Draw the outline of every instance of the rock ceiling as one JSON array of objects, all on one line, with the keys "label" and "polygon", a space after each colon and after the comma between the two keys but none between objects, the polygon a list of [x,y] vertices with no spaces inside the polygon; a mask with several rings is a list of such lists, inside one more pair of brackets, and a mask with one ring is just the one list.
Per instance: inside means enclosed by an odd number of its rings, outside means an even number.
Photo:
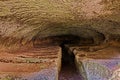
[{"label": "rock ceiling", "polygon": [[93,40],[98,40],[102,36],[101,35],[105,37],[105,40],[115,39],[116,40],[120,38],[120,0],[0,0],[0,45],[3,46],[10,46],[14,44],[16,45],[20,44],[23,45],[27,42],[32,40],[33,38],[38,37],[36,38],[41,38],[53,36],[70,35],[74,35],[79,36],[83,38],[93,38]]}]

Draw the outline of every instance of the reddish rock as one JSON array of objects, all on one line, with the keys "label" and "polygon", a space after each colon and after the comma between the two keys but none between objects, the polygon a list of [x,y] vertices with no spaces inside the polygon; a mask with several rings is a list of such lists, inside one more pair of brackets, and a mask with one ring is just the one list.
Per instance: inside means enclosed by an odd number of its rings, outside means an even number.
[{"label": "reddish rock", "polygon": [[24,51],[20,51],[11,53],[5,52],[0,52],[0,77],[2,80],[4,79],[13,80],[11,79],[24,80],[24,79],[31,80],[57,80],[58,78],[58,74],[60,70],[61,62],[61,51],[60,47],[56,46],[49,46],[51,47],[46,47],[34,48]]},{"label": "reddish rock", "polygon": [[[112,79],[111,79],[114,74],[115,76],[115,69],[116,71],[119,67],[120,69],[120,48],[118,47],[110,47],[102,49],[100,49],[96,51],[92,51],[92,52],[88,50],[77,47],[75,49],[75,47],[71,49],[74,52],[76,60],[76,64],[79,71],[83,78],[83,80],[112,80]],[[120,78],[118,79],[118,77],[115,78],[114,76],[115,79],[113,79],[114,80],[119,80]]]}]

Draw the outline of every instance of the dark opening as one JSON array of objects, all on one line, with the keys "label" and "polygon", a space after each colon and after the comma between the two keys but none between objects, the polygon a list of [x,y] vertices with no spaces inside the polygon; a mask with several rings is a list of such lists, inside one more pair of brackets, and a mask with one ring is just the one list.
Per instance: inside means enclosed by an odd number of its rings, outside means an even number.
[{"label": "dark opening", "polygon": [[81,78],[80,74],[79,74],[75,64],[75,56],[71,51],[70,53],[68,46],[67,48],[66,44],[70,44],[72,42],[70,41],[64,40],[66,41],[63,41],[61,45],[60,45],[62,49],[62,63],[61,70],[59,76],[59,80],[81,80]]},{"label": "dark opening", "polygon": [[65,47],[65,42],[67,45],[68,41],[65,41],[60,45],[62,49],[62,64],[67,64],[65,63],[70,64],[74,64],[75,56],[72,52],[68,52],[69,50],[69,49],[66,45]]},{"label": "dark opening", "polygon": [[78,44],[80,40],[80,37],[79,36],[71,35],[60,35],[56,36],[51,36],[43,38],[40,38],[37,36],[32,39],[33,43],[34,48],[35,47],[39,47],[46,44],[47,46],[50,45],[50,46],[53,45],[51,46],[55,45],[59,46],[57,45],[69,44],[73,44],[77,43]]}]

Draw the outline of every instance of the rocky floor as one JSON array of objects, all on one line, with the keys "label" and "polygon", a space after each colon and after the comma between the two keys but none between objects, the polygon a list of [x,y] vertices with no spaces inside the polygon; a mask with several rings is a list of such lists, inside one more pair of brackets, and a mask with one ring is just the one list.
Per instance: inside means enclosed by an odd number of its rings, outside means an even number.
[{"label": "rocky floor", "polygon": [[64,63],[62,67],[61,71],[59,75],[59,80],[82,80],[82,78],[77,69],[75,64],[70,64]]}]

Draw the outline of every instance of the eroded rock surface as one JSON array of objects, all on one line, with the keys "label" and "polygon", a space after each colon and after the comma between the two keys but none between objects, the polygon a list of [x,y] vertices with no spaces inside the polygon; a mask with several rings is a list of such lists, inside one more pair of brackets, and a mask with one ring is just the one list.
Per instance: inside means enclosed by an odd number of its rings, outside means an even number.
[{"label": "eroded rock surface", "polygon": [[17,80],[15,79],[20,80],[58,80],[58,74],[60,70],[61,62],[61,48],[57,46],[52,46],[50,47],[45,47],[33,48],[28,50],[18,51],[13,53],[5,52],[0,52],[0,80],[5,80],[3,79],[12,80]]},{"label": "eroded rock surface", "polygon": [[[89,66],[91,67],[90,68],[97,65],[100,70],[105,68],[100,66],[106,66],[105,64],[110,65],[107,63],[112,62],[111,64],[118,63],[119,61],[119,49],[113,48],[116,46],[120,47],[119,43],[120,41],[120,14],[119,16],[120,10],[120,0],[0,0],[0,66],[0,71],[2,75],[3,75],[7,73],[13,74],[9,72],[12,72],[16,75],[14,72],[23,71],[23,72],[32,73],[37,71],[38,72],[42,70],[39,68],[39,64],[40,66],[44,64],[46,65],[43,67],[49,69],[48,67],[50,67],[54,64],[53,68],[50,68],[50,74],[53,70],[54,72],[52,76],[53,76],[55,72],[58,76],[58,70],[59,72],[58,66],[60,66],[60,61],[61,55],[57,55],[60,49],[56,50],[59,47],[52,47],[50,46],[60,46],[66,44],[73,44],[79,46],[77,47],[85,46],[85,48],[81,48],[85,50],[86,51],[76,50],[77,51],[81,53],[79,54],[78,55],[75,51],[76,59],[76,60],[79,65],[79,62],[86,64],[82,66],[86,67],[85,68],[84,71],[86,70],[90,71],[87,66],[85,66],[90,64],[94,64]],[[87,72],[85,77],[83,73],[84,78],[86,79],[86,76],[88,76],[87,78],[91,79],[96,78],[94,75],[88,73]],[[99,73],[98,76],[102,79],[108,79],[108,75],[106,72],[106,77],[101,77],[100,73],[97,71]],[[51,47],[49,49],[41,50],[42,45],[43,46],[47,47],[46,48]],[[106,50],[107,48],[106,47],[110,47],[111,44],[115,46],[111,49]],[[43,69],[43,73],[40,72],[40,75],[47,74],[45,69],[45,72]],[[109,72],[108,68],[113,70],[113,68],[107,66],[107,71]],[[95,46],[98,45],[98,47],[94,47],[90,48],[87,46]],[[73,52],[73,48],[69,48],[71,49],[69,51]],[[88,61],[83,62],[86,57]],[[109,42],[115,42],[115,44],[114,44]],[[49,54],[54,53],[53,56]],[[31,77],[27,79],[34,79]],[[48,76],[47,79],[51,79]],[[19,72],[18,74],[22,74],[22,72],[21,73]],[[105,52],[104,53],[104,49],[105,47]],[[114,76],[111,78],[114,79]],[[101,46],[101,44],[103,45],[105,46]],[[8,66],[8,69],[7,67],[3,66]],[[94,70],[96,72],[95,67]],[[35,72],[35,76],[37,76],[36,74]],[[34,68],[32,67],[37,66]],[[80,60],[83,59],[83,61]],[[99,80],[98,77],[97,80]],[[37,49],[39,48],[40,50]],[[77,56],[80,55],[79,57]],[[50,62],[53,61],[52,63]],[[95,65],[94,63],[95,60]]]},{"label": "eroded rock surface", "polygon": [[[73,50],[74,55],[75,53],[76,64],[79,71],[83,78],[83,80],[119,80],[120,78],[120,77],[115,75],[118,75],[120,75],[116,73],[118,73],[117,70],[119,70],[120,66],[120,48],[118,47],[108,47],[101,49],[96,50],[98,51],[91,51],[87,50],[90,48],[86,47],[82,46],[84,47],[74,47],[73,49],[73,47],[69,50]],[[113,75],[113,79],[112,77]]]},{"label": "eroded rock surface", "polygon": [[[0,0],[0,41],[1,49],[14,49],[18,48],[31,42],[37,38],[42,38],[51,36],[66,35],[76,35],[80,37],[81,39],[86,40],[93,40],[94,44],[98,44],[104,41],[113,40],[119,40],[120,38],[120,14],[119,16],[120,10],[120,1],[118,0],[69,0]],[[29,48],[32,44],[31,45],[29,43]]]}]

